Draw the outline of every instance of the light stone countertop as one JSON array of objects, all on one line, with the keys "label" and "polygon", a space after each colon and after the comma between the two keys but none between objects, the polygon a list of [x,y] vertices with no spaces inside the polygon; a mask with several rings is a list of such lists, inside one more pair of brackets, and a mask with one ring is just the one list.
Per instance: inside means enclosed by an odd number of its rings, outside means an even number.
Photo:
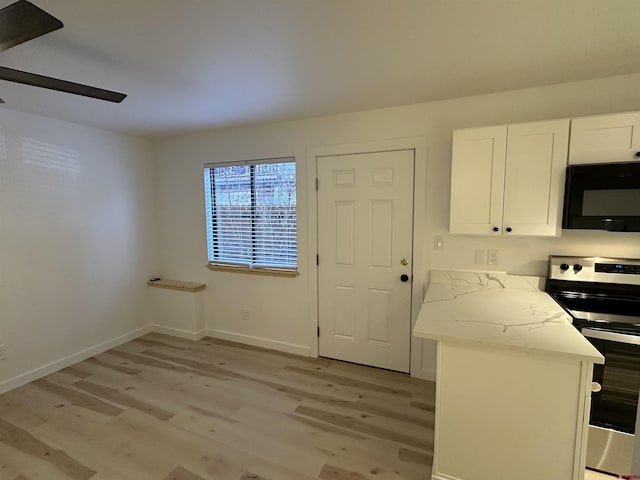
[{"label": "light stone countertop", "polygon": [[472,343],[519,349],[535,352],[575,357],[599,364],[604,363],[604,357],[571,325],[571,317],[543,290],[545,278],[539,277],[509,275],[502,273],[482,273],[436,270],[432,270],[430,283],[413,332],[416,337]]}]

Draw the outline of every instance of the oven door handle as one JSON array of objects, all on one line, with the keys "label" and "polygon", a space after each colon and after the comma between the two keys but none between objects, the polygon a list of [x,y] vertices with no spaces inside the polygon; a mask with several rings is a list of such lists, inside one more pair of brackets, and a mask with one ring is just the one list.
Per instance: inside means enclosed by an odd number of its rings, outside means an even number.
[{"label": "oven door handle", "polygon": [[585,337],[599,339],[627,344],[640,345],[640,336],[625,334],[618,333],[607,331],[591,329],[582,329],[581,332]]}]

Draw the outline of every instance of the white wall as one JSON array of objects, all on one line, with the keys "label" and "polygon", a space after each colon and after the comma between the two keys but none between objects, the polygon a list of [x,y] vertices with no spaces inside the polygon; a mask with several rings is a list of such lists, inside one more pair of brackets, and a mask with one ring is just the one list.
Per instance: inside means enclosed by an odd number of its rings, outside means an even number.
[{"label": "white wall", "polygon": [[[607,255],[640,258],[640,234],[621,233],[565,231],[560,239],[456,237],[448,236],[449,192],[452,130],[457,128],[636,110],[640,110],[640,74],[636,74],[401,107],[184,135],[158,139],[153,144],[158,176],[158,200],[161,273],[164,277],[207,283],[206,310],[208,328],[247,340],[273,342],[272,347],[315,354],[315,318],[310,318],[308,306],[315,298],[309,287],[316,268],[307,261],[309,239],[307,193],[308,177],[314,173],[308,170],[305,156],[307,147],[409,137],[426,137],[428,151],[426,184],[417,187],[426,189],[426,218],[416,219],[424,224],[426,235],[423,244],[415,246],[425,250],[427,268],[474,268],[474,249],[499,248],[499,264],[496,269],[515,273],[544,275],[547,256],[553,254]],[[202,168],[204,163],[295,155],[298,165],[299,257],[301,275],[295,279],[264,277],[212,271],[207,270]],[[427,343],[422,367],[427,375],[433,375],[435,357],[432,344]],[[445,235],[445,251],[432,250],[434,235]],[[250,309],[250,320],[242,321],[242,308]]]},{"label": "white wall", "polygon": [[100,349],[147,325],[146,310],[146,280],[155,263],[154,181],[149,141],[0,108],[0,339],[6,359],[0,362],[0,392],[80,358],[79,352],[94,348]]}]

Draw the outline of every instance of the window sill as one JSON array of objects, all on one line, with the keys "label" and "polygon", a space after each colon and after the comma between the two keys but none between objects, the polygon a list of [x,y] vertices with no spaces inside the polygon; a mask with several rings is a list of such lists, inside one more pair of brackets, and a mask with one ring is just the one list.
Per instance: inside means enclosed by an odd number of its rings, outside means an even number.
[{"label": "window sill", "polygon": [[252,268],[241,266],[235,266],[212,264],[207,264],[207,268],[213,271],[219,271],[246,274],[261,275],[293,278],[299,275],[298,270],[288,270],[272,268]]}]

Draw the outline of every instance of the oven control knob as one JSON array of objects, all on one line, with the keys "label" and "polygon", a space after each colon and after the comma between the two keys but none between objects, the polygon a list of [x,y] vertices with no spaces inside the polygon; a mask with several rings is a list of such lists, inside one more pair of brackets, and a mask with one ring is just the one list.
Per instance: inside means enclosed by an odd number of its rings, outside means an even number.
[{"label": "oven control knob", "polygon": [[568,264],[564,263],[563,262],[560,266],[560,268],[562,271],[566,271],[570,268]]},{"label": "oven control knob", "polygon": [[574,264],[573,267],[574,272],[579,272],[583,269],[582,265],[578,264]]}]

